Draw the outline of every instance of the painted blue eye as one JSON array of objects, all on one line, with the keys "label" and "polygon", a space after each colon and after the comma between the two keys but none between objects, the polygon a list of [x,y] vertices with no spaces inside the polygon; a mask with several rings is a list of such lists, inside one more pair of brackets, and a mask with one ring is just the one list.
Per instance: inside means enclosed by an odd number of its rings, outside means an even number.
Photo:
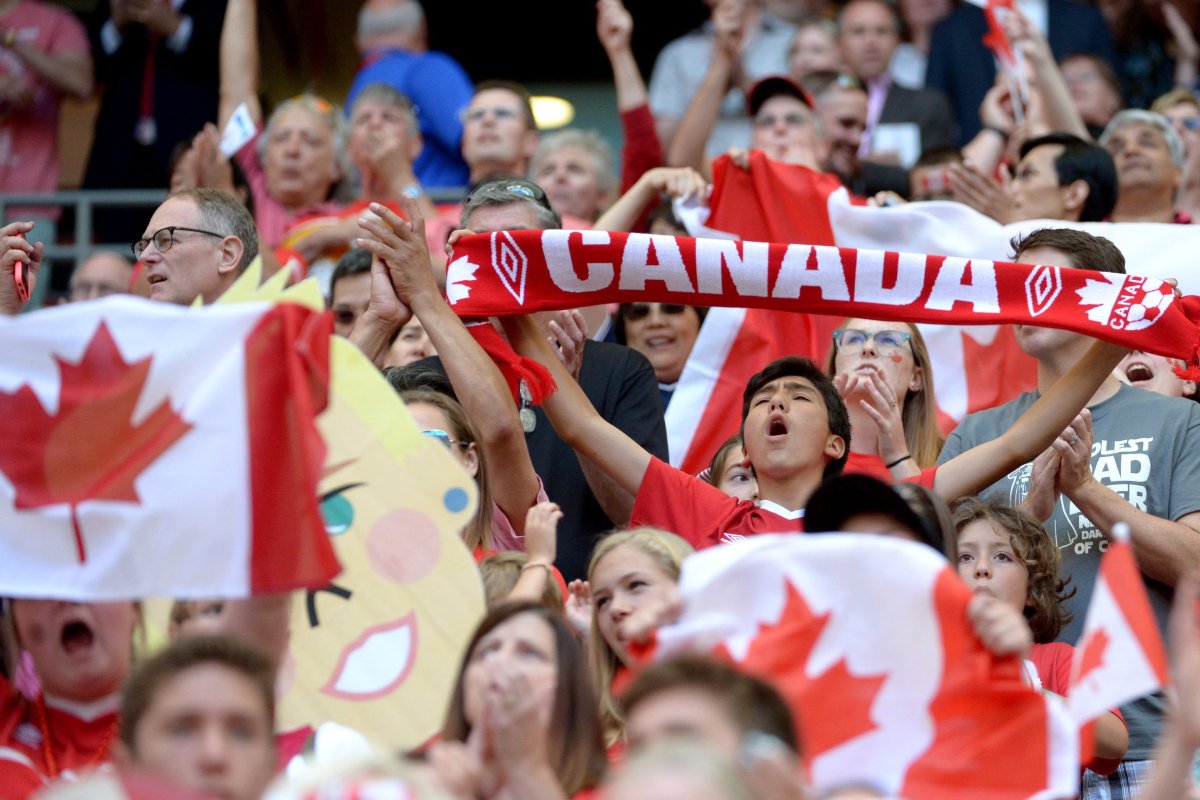
[{"label": "painted blue eye", "polygon": [[338,536],[345,533],[352,527],[355,516],[354,505],[342,494],[350,489],[365,485],[359,482],[338,487],[322,495],[320,499],[320,508],[325,524],[326,532],[331,536]]}]

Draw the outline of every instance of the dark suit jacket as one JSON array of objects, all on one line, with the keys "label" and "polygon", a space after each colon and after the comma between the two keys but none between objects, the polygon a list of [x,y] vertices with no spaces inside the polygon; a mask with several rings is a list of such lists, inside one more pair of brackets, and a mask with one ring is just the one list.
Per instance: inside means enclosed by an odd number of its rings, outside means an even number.
[{"label": "dark suit jacket", "polygon": [[[667,461],[667,442],[658,384],[649,362],[641,353],[621,345],[590,340],[585,341],[579,384],[600,415],[658,458]],[[564,515],[558,526],[556,564],[566,580],[586,578],[588,560],[597,538],[615,527],[601,508],[587,484],[574,450],[557,435],[541,408],[535,408],[536,428],[525,436],[534,468],[542,479],[548,498],[561,506]],[[444,371],[437,356],[417,362]]]},{"label": "dark suit jacket", "polygon": [[89,27],[95,59],[97,82],[105,87],[85,182],[88,188],[122,187],[141,188],[129,182],[131,175],[152,177],[156,173],[162,175],[155,188],[165,187],[167,166],[176,143],[194,136],[206,122],[217,122],[219,78],[218,57],[220,35],[225,13],[225,0],[185,0],[179,12],[192,18],[194,26],[186,49],[178,54],[159,40],[155,55],[153,107],[158,137],[151,149],[153,165],[131,163],[139,150],[133,134],[139,118],[142,89],[150,38],[145,28],[135,25],[128,27],[116,52],[107,55],[100,41],[100,30],[109,17],[106,3],[100,3],[100,11]]},{"label": "dark suit jacket", "polygon": [[[979,7],[963,3],[933,29],[925,86],[941,91],[950,102],[957,120],[959,145],[965,144],[977,134],[981,126],[978,109],[986,93],[994,83],[996,72],[993,55],[980,41],[988,29],[984,13]],[[1072,54],[1086,52],[1106,58],[1116,69],[1115,49],[1103,18],[1095,7],[1070,0],[1048,0],[1048,41],[1057,60]]]},{"label": "dark suit jacket", "polygon": [[916,123],[920,132],[920,153],[934,148],[954,146],[956,141],[954,119],[949,105],[944,95],[940,92],[928,89],[910,89],[893,83],[889,89],[877,124],[900,123]]}]

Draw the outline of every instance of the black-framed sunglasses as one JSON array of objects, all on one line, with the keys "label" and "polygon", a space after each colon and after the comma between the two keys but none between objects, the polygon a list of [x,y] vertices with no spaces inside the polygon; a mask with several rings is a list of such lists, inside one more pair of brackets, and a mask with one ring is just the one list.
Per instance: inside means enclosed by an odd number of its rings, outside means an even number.
[{"label": "black-framed sunglasses", "polygon": [[904,347],[905,343],[911,343],[911,333],[895,330],[885,330],[872,332],[849,328],[834,331],[833,337],[838,350],[849,355],[855,355],[861,353],[868,340],[873,340],[876,348],[880,354],[889,356],[900,352]]},{"label": "black-framed sunglasses", "polygon": [[468,194],[464,204],[469,205],[473,196],[482,190],[486,189],[490,192],[499,192],[533,200],[548,209],[553,210],[546,194],[542,188],[533,182],[519,179],[497,179],[478,184]]},{"label": "black-framed sunglasses", "polygon": [[[648,303],[631,303],[624,310],[624,318],[628,321],[636,322],[643,320],[649,316],[652,310],[652,305]],[[667,303],[659,304],[660,313],[670,316],[682,315],[688,307],[682,304]]]},{"label": "black-framed sunglasses", "polygon": [[211,231],[181,226],[167,226],[156,231],[149,237],[142,238],[130,245],[135,258],[140,259],[145,249],[153,242],[158,251],[163,254],[168,251],[175,244],[175,231],[194,232],[223,239],[227,235]]}]

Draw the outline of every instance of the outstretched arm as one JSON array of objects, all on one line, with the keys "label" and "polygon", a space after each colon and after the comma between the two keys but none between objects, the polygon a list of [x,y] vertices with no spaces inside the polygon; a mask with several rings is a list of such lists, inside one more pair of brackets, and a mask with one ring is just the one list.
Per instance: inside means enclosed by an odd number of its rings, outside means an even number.
[{"label": "outstretched arm", "polygon": [[530,316],[501,318],[511,344],[518,353],[535,359],[550,370],[558,388],[544,403],[543,407],[558,435],[582,456],[588,459],[628,493],[636,496],[652,457],[639,444],[603,418],[555,355],[539,326]]},{"label": "outstretched arm", "polygon": [[1017,467],[1032,460],[1050,445],[1083,408],[1128,350],[1097,339],[1076,365],[1041,397],[1001,436],[964,452],[942,465],[935,478],[934,489],[947,501],[977,493]]},{"label": "outstretched arm", "polygon": [[492,360],[470,334],[442,296],[433,277],[425,236],[424,219],[410,199],[403,198],[404,210],[409,217],[406,221],[381,204],[372,204],[371,211],[380,218],[379,223],[366,217],[359,222],[365,236],[357,243],[369,250],[386,265],[397,294],[420,320],[439,355],[459,399],[482,439],[478,444],[487,454],[487,474],[493,499],[501,508],[518,534],[523,533],[527,512],[538,496],[538,479],[531,462],[515,403],[504,378]]},{"label": "outstretched arm", "polygon": [[226,123],[242,103],[246,104],[253,120],[257,123],[262,122],[262,111],[257,97],[259,76],[259,54],[257,34],[257,0],[228,0],[220,44],[220,62],[219,129],[224,130]]},{"label": "outstretched arm", "polygon": [[594,230],[621,231],[631,231],[645,208],[662,192],[672,198],[694,195],[703,196],[708,187],[700,173],[689,167],[672,168],[668,167],[658,167],[643,174],[629,191],[624,194],[598,219],[594,226]]}]

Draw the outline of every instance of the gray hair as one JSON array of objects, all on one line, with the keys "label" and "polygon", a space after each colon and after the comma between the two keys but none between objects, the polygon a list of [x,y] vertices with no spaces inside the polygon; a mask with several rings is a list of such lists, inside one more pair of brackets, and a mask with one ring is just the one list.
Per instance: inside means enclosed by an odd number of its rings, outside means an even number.
[{"label": "gray hair", "polygon": [[206,188],[195,188],[179,191],[169,196],[173,198],[187,199],[193,202],[199,211],[201,223],[207,228],[224,236],[233,236],[242,241],[244,249],[238,266],[239,272],[245,269],[259,253],[259,241],[254,219],[245,206],[231,195],[223,191]]},{"label": "gray hair", "polygon": [[1186,157],[1186,151],[1184,143],[1172,124],[1166,117],[1159,113],[1140,109],[1129,109],[1117,113],[1107,125],[1099,140],[1100,145],[1107,148],[1108,143],[1117,131],[1134,124],[1143,124],[1158,130],[1166,142],[1173,165],[1178,168],[1183,168]]},{"label": "gray hair", "polygon": [[531,180],[536,180],[536,176],[546,158],[560,150],[574,147],[582,150],[590,155],[596,176],[597,188],[612,199],[616,186],[613,151],[608,142],[595,130],[567,129],[543,136],[531,159],[528,171]]},{"label": "gray hair", "polygon": [[395,32],[414,33],[418,32],[424,24],[425,17],[422,5],[414,0],[409,0],[391,8],[375,10],[368,9],[365,3],[358,16],[357,33],[360,38],[390,34]]},{"label": "gray hair", "polygon": [[546,205],[534,198],[506,188],[508,181],[496,180],[481,185],[469,194],[463,207],[460,227],[467,228],[469,219],[474,212],[482,208],[512,205],[523,205],[535,212],[538,228],[542,230],[562,229],[561,216]]},{"label": "gray hair", "polygon": [[353,120],[354,112],[362,102],[374,101],[398,108],[403,112],[410,131],[410,136],[419,133],[419,126],[416,108],[410,98],[387,83],[377,82],[366,85],[356,96],[348,112],[349,119]]},{"label": "gray hair", "polygon": [[335,197],[349,199],[353,196],[353,170],[347,152],[347,145],[349,134],[349,127],[344,114],[338,106],[314,94],[306,92],[282,103],[272,112],[257,142],[257,153],[260,163],[264,161],[270,139],[271,131],[277,120],[283,113],[294,108],[301,108],[325,120],[330,126],[333,136],[333,147],[335,162],[341,176],[332,193]]}]

